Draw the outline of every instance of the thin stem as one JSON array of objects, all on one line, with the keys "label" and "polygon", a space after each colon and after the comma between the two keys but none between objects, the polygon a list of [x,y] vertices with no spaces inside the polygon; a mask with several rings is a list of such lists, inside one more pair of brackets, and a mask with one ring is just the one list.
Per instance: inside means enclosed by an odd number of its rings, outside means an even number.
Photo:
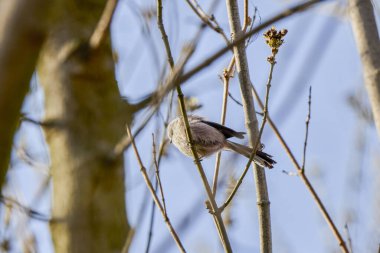
[{"label": "thin stem", "polygon": [[[178,100],[180,105],[180,108],[185,126],[186,133],[188,142],[189,142],[196,166],[201,177],[204,187],[206,191],[213,215],[216,226],[218,230],[221,242],[226,252],[232,252],[232,250],[227,234],[220,212],[218,212],[218,208],[205,174],[197,152],[195,147],[193,144],[192,133],[191,133],[184,100],[184,96],[180,86],[177,84],[176,88],[178,96]],[[172,58],[171,53],[169,42],[168,42],[166,33],[162,18],[162,0],[157,0],[157,20],[159,28],[163,38],[167,54],[168,58]],[[174,68],[174,61],[171,67],[173,71]]]},{"label": "thin stem", "polygon": [[311,96],[312,88],[311,85],[309,89],[308,106],[308,114],[306,119],[305,122],[306,127],[305,136],[303,152],[302,166],[301,169],[302,169],[302,173],[304,173],[305,166],[306,160],[306,154],[308,138],[309,129],[309,125],[311,117]]},{"label": "thin stem", "polygon": [[226,207],[227,207],[232,200],[241,184],[245,176],[248,171],[253,160],[255,156],[260,143],[261,138],[263,131],[265,125],[268,117],[268,108],[269,94],[271,86],[272,76],[275,63],[276,62],[272,62],[270,66],[270,70],[268,80],[266,87],[265,105],[263,109],[264,116],[263,117],[261,126],[259,131],[258,140],[256,143],[255,147],[252,152],[244,170],[242,174],[238,180],[235,186],[231,192],[229,196],[225,202],[221,207],[222,212]]},{"label": "thin stem", "polygon": [[[224,86],[223,97],[222,107],[221,120],[221,124],[224,125],[225,123],[227,107],[228,96],[229,88],[229,69],[223,71],[223,82]],[[216,157],[214,175],[213,180],[212,191],[214,196],[216,195],[218,179],[221,157],[221,152],[218,152]]]},{"label": "thin stem", "polygon": [[[127,134],[126,136],[123,136],[114,148],[112,155],[112,157],[117,157],[121,156],[124,152],[126,150],[130,147],[131,143],[131,139],[130,139]],[[153,116],[155,115],[159,107],[157,104],[154,108],[152,108],[148,115],[145,117],[141,124],[137,128],[135,132],[135,137],[140,134],[145,127]]]},{"label": "thin stem", "polygon": [[174,86],[174,85],[178,83],[183,83],[191,78],[191,77],[210,65],[216,60],[228,52],[234,47],[244,42],[248,38],[260,31],[268,26],[272,25],[272,24],[288,17],[294,14],[299,12],[304,11],[316,4],[327,0],[312,0],[310,1],[304,2],[289,9],[269,19],[250,31],[244,34],[237,39],[231,42],[229,45],[222,48],[208,57],[202,62],[191,69],[182,75],[176,80],[175,84],[169,84],[173,80],[169,80],[168,84],[171,90]]},{"label": "thin stem", "polygon": [[[145,253],[149,253],[152,239],[153,233],[154,218],[155,217],[154,212],[155,214],[155,204],[153,200],[152,206],[150,218],[149,228],[148,232],[147,245],[146,243]],[[157,190],[157,182],[156,180],[155,191],[156,192]]]},{"label": "thin stem", "polygon": [[190,147],[196,166],[201,177],[202,182],[207,194],[211,210],[210,210],[214,217],[214,220],[216,224],[222,244],[224,248],[225,252],[232,252],[232,250],[227,234],[219,209],[217,205],[206,176],[203,167],[201,163],[193,141],[192,134],[191,132],[185,105],[184,100],[184,96],[180,87],[181,86],[177,86],[178,100],[179,100],[180,108],[185,126],[185,128],[187,139],[190,145]]},{"label": "thin stem", "polygon": [[345,229],[347,239],[349,247],[350,253],[353,253],[353,249],[351,236],[349,228],[347,222],[344,227]]},{"label": "thin stem", "polygon": [[156,158],[156,147],[153,133],[152,135],[153,147],[153,158],[155,170],[156,178],[160,191],[161,196],[164,210],[165,214],[166,217],[167,213],[167,212],[165,200],[163,189],[160,177],[159,166],[158,162]]},{"label": "thin stem", "polygon": [[177,234],[172,225],[168,216],[166,216],[164,209],[159,200],[151,182],[150,182],[148,174],[145,167],[142,162],[141,158],[135,143],[133,135],[132,135],[129,127],[127,124],[126,128],[128,135],[131,140],[131,143],[140,168],[140,173],[141,171],[144,180],[149,190],[156,205],[159,209],[170,232],[180,251],[181,252],[186,252]]},{"label": "thin stem", "polygon": [[[228,38],[221,27],[219,25],[214,16],[210,16],[206,13],[205,13],[201,7],[196,1],[197,0],[186,0],[186,1],[190,7],[199,18],[208,26],[213,30],[221,35],[227,44],[229,43],[229,39]],[[216,1],[215,1],[214,4],[218,2]]]},{"label": "thin stem", "polygon": [[99,46],[102,42],[103,41],[110,26],[112,19],[114,13],[118,2],[118,0],[107,0],[107,2],[105,8],[99,21],[96,27],[89,40],[89,45],[91,49],[95,49],[99,47]]},{"label": "thin stem", "polygon": [[46,215],[42,214],[41,213],[30,208],[22,204],[16,200],[10,197],[5,196],[1,195],[0,198],[0,202],[1,202],[6,206],[11,207],[15,206],[17,207],[29,217],[33,219],[45,222],[50,222],[54,220],[52,219]]},{"label": "thin stem", "polygon": [[247,29],[251,23],[251,18],[249,16],[249,7],[248,0],[244,0],[244,5],[243,10],[244,14],[243,25],[242,31],[245,32],[246,32]]},{"label": "thin stem", "polygon": [[[347,246],[335,224],[331,218],[326,208],[308,179],[305,173],[303,173],[302,169],[292,152],[279,131],[277,127],[272,120],[268,114],[268,122],[287,154],[294,166],[297,170],[298,174],[315,201],[322,214],[333,233],[338,242],[341,249],[343,253],[349,253]],[[252,86],[252,90],[255,97],[261,109],[264,107],[262,102],[254,86]]]},{"label": "thin stem", "polygon": [[180,65],[176,68],[177,70],[172,72],[172,74],[167,80],[165,85],[160,89],[146,96],[143,100],[138,103],[133,106],[140,109],[141,105],[154,104],[159,101],[178,85],[182,84],[188,80],[193,76],[205,68],[209,66],[216,60],[223,56],[226,53],[230,51],[233,47],[242,43],[248,38],[260,31],[266,27],[271,25],[292,15],[306,10],[318,3],[326,1],[327,0],[309,0],[311,1],[304,2],[286,10],[271,18],[256,27],[229,44],[229,45],[222,48],[217,51],[200,63],[185,73],[181,75],[180,74],[184,67]]}]

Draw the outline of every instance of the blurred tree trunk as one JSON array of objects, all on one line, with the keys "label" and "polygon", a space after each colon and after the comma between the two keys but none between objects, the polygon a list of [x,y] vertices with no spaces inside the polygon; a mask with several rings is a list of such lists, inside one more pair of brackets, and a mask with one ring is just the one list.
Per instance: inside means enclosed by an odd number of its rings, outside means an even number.
[{"label": "blurred tree trunk", "polygon": [[380,138],[380,42],[373,8],[371,0],[349,0],[349,8],[354,35],[362,63],[362,67],[364,76],[364,80],[371,104],[373,114],[378,135]]},{"label": "blurred tree trunk", "polygon": [[106,1],[98,0],[72,1],[62,1],[56,10],[54,22],[42,51],[38,67],[38,74],[45,93],[45,111],[44,128],[50,151],[53,186],[52,215],[56,221],[51,223],[51,230],[56,253],[97,253],[120,252],[130,229],[126,217],[123,157],[112,157],[113,148],[124,133],[125,123],[130,121],[132,114],[127,104],[121,101],[114,74],[114,63],[109,39],[96,50],[89,50],[86,43],[97,24]]},{"label": "blurred tree trunk", "polygon": [[3,185],[8,167],[12,148],[14,135],[20,119],[20,110],[26,94],[28,90],[31,77],[33,73],[40,49],[44,40],[49,22],[49,13],[54,0],[9,0],[7,1],[0,1],[0,120],[0,187]]}]

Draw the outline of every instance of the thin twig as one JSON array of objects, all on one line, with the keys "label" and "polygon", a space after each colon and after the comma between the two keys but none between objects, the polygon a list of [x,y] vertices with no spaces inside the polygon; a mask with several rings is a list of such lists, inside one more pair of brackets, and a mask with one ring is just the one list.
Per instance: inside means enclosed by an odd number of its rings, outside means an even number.
[{"label": "thin twig", "polygon": [[323,2],[328,0],[312,0],[307,2],[303,2],[293,7],[286,10],[262,23],[255,28],[244,34],[236,40],[232,42],[228,45],[218,50],[202,62],[195,66],[185,73],[181,75],[180,74],[183,69],[183,66],[177,64],[176,70],[172,72],[171,76],[167,80],[164,86],[160,89],[148,95],[142,100],[138,103],[134,105],[136,108],[140,108],[140,105],[154,104],[162,100],[162,98],[177,86],[182,84],[188,80],[193,76],[205,68],[211,65],[214,61],[218,59],[226,53],[230,51],[235,46],[244,42],[248,38],[265,28],[271,25],[276,22],[284,19],[292,15],[306,10],[318,3]]},{"label": "thin twig", "polygon": [[101,17],[96,27],[89,40],[89,45],[90,49],[97,49],[103,41],[110,26],[112,19],[114,13],[118,2],[117,0],[107,0],[107,2]]},{"label": "thin twig", "polygon": [[[225,123],[227,107],[228,94],[229,86],[229,79],[228,74],[229,76],[229,71],[225,69],[223,72],[223,83],[224,87],[223,96],[222,108],[221,119],[221,124],[224,125]],[[221,157],[221,152],[218,152],[216,157],[214,173],[212,188],[212,190],[214,197],[216,196],[217,186],[219,173]]]},{"label": "thin twig", "polygon": [[21,147],[15,147],[16,152],[15,152],[19,159],[24,162],[32,168],[39,172],[46,174],[49,174],[49,171],[50,169],[48,165],[34,160],[23,146],[19,146]]},{"label": "thin twig", "polygon": [[[252,161],[260,144],[260,140],[266,120],[266,117],[264,117],[262,126],[260,130],[257,118],[255,112],[255,106],[252,95],[250,91],[250,87],[252,83],[250,79],[249,69],[246,51],[246,45],[244,41],[233,48],[236,64],[237,73],[239,78],[240,88],[243,105],[245,125],[247,132],[250,146],[253,147],[253,151],[249,160]],[[257,166],[253,166],[253,174],[255,183],[258,221],[259,229],[259,243],[261,252],[272,253],[271,217],[270,216],[270,204],[265,172],[264,168]],[[232,36],[232,41],[235,42],[245,35],[241,30],[238,5],[236,0],[226,0],[227,7]],[[270,81],[268,81],[267,91],[269,91]],[[273,56],[275,54],[272,47]]]},{"label": "thin twig", "polygon": [[351,253],[353,253],[352,241],[350,232],[347,222],[344,227],[345,229],[347,239],[350,252]]},{"label": "thin twig", "polygon": [[[221,27],[219,25],[219,23],[218,23],[213,15],[210,16],[206,13],[203,10],[196,0],[186,0],[186,1],[190,7],[199,18],[208,26],[216,32],[220,34],[228,45],[229,41],[230,42],[228,38]],[[214,3],[217,3],[217,1],[214,1]]]},{"label": "thin twig", "polygon": [[[184,100],[184,96],[181,89],[179,85],[177,85],[176,88],[178,96],[178,100],[180,105],[180,108],[185,126],[186,126],[185,131],[186,130],[187,139],[190,145],[191,151],[193,155],[195,163],[202,180],[204,187],[206,191],[211,208],[212,213],[214,218],[215,224],[218,230],[221,242],[226,252],[232,252],[232,250],[227,234],[221,215],[221,214],[218,210],[218,208],[205,174],[197,152],[193,144],[192,137],[189,124]],[[162,35],[164,41],[165,47],[168,58],[172,58],[172,56],[170,48],[162,18],[162,0],[157,0],[157,18],[158,26]],[[175,65],[171,66],[174,72],[174,66]]]},{"label": "thin twig", "polygon": [[174,62],[170,47],[170,46],[163,22],[163,18],[162,11],[163,7],[162,2],[161,0],[157,0],[157,24],[160,31],[165,48],[168,62],[171,69],[172,71],[174,67]]},{"label": "thin twig", "polygon": [[181,86],[177,86],[178,98],[183,119],[183,122],[185,126],[186,134],[196,166],[201,177],[203,185],[206,191],[208,198],[209,207],[211,208],[210,212],[213,214],[215,223],[218,229],[221,242],[224,248],[225,252],[232,252],[232,250],[227,234],[220,212],[213,195],[202,165],[199,158],[198,154],[194,145],[187,114],[186,113],[186,109],[184,101],[184,96],[180,87]]},{"label": "thin twig", "polygon": [[[152,94],[148,96],[137,104],[131,105],[135,111],[139,110],[149,105],[152,107],[151,112],[143,122],[138,129],[135,134],[136,137],[145,127],[145,126],[155,114],[159,108],[165,96],[171,91],[175,88],[174,81],[178,79],[184,68],[186,64],[189,60],[195,51],[196,46],[201,37],[202,33],[204,30],[204,26],[200,26],[199,30],[194,37],[191,42],[185,45],[182,50],[182,54],[176,66],[172,70],[166,83],[174,84],[173,88],[163,87],[164,88],[159,88]],[[123,136],[117,144],[114,149],[110,157],[116,157],[122,155],[124,151],[130,147],[131,143],[127,136]]]},{"label": "thin twig", "polygon": [[[259,147],[261,142],[260,142],[264,127],[267,121],[268,113],[268,108],[269,94],[271,86],[273,71],[276,63],[274,58],[270,63],[270,68],[269,75],[266,87],[265,105],[263,109],[264,116],[263,117],[261,126],[259,132],[258,139],[248,161],[244,170],[241,176],[237,182],[234,188],[225,202],[221,207],[222,210],[227,207],[232,200],[235,195],[245,176],[248,171],[253,160]],[[272,56],[275,57],[275,55]]]},{"label": "thin twig", "polygon": [[[303,171],[292,152],[279,131],[277,127],[272,120],[268,114],[268,122],[281,144],[285,150],[288,156],[297,170],[298,174],[315,201],[327,223],[332,231],[339,244],[343,253],[349,253],[345,242],[339,231],[330,216],[326,208],[313,187],[310,182],[306,175]],[[252,86],[252,90],[255,97],[261,109],[264,107],[262,102],[254,86]]]},{"label": "thin twig", "polygon": [[153,147],[153,158],[155,170],[156,178],[160,191],[162,202],[165,214],[166,215],[167,215],[167,211],[166,206],[163,189],[160,177],[159,167],[156,154],[156,147],[153,133],[152,135]]},{"label": "thin twig", "polygon": [[304,11],[310,8],[316,4],[327,0],[312,0],[307,2],[304,2],[286,10],[262,23],[255,28],[244,34],[236,40],[232,42],[227,46],[220,49],[205,59],[205,60],[189,70],[185,73],[181,75],[180,74],[183,69],[183,66],[177,66],[177,70],[173,71],[171,75],[166,81],[165,85],[160,89],[148,95],[137,104],[133,105],[137,108],[140,108],[140,105],[154,104],[158,101],[162,101],[162,98],[177,86],[182,84],[188,80],[196,74],[205,68],[210,66],[213,62],[221,57],[226,53],[232,50],[233,47],[242,43],[248,38],[257,33],[276,22],[284,19],[296,13]]},{"label": "thin twig", "polygon": [[29,217],[33,219],[45,222],[50,222],[51,220],[51,218],[50,217],[32,209],[22,204],[16,200],[10,197],[4,196],[0,196],[0,203],[1,201],[4,205],[12,207],[12,206],[16,206]]},{"label": "thin twig", "polygon": [[[152,239],[153,233],[153,228],[155,215],[155,203],[153,200],[150,219],[148,234],[148,236],[146,246],[145,253],[149,253]],[[157,182],[156,180],[155,191],[156,193],[157,191]]]},{"label": "thin twig", "polygon": [[307,117],[305,121],[306,128],[305,135],[304,145],[303,152],[302,166],[301,168],[304,174],[305,165],[306,161],[306,154],[308,138],[309,129],[309,125],[311,117],[311,95],[312,89],[311,85],[309,89],[308,106],[308,113]]},{"label": "thin twig", "polygon": [[[130,147],[131,143],[131,141],[127,134],[120,139],[120,140],[115,146],[112,155],[113,157],[117,157],[121,156],[124,152],[126,150]],[[135,137],[140,134],[152,117],[154,116],[157,111],[159,106],[157,104],[155,107],[151,109],[151,111],[145,118],[136,130],[135,133]]]},{"label": "thin twig", "polygon": [[241,102],[239,101],[229,92],[228,95],[232,100],[233,101],[238,105],[242,107],[243,106]]},{"label": "thin twig", "polygon": [[165,212],[163,207],[160,202],[154,189],[149,179],[148,173],[147,173],[146,169],[143,164],[137,148],[135,143],[133,135],[132,135],[129,127],[127,124],[126,129],[128,134],[130,139],[131,139],[131,143],[135,153],[143,178],[149,190],[156,205],[159,209],[164,219],[164,220],[168,227],[169,231],[171,234],[178,247],[181,252],[186,252],[181,242],[170,221],[169,217],[165,215]]},{"label": "thin twig", "polygon": [[[157,192],[158,186],[159,184],[160,186],[160,190],[165,214],[167,217],[167,212],[165,200],[163,193],[163,192],[159,175],[159,166],[165,149],[167,145],[166,132],[172,109],[173,99],[174,95],[174,91],[173,90],[170,97],[169,106],[167,112],[166,119],[164,123],[164,130],[162,134],[161,144],[160,144],[158,157],[156,160],[156,157],[154,137],[153,138],[153,154],[154,164],[156,172],[156,177],[155,192]],[[150,245],[152,236],[152,232],[154,220],[155,207],[154,200],[152,204],[150,223],[150,226],[148,235],[148,239],[146,248],[146,252],[149,252]],[[129,236],[127,239],[128,240]]]},{"label": "thin twig", "polygon": [[[296,13],[307,10],[314,5],[318,3],[326,1],[327,0],[310,0],[312,1],[303,2],[300,4],[288,9],[262,23],[255,28],[248,32],[229,44],[229,45],[222,48],[208,57],[202,62],[191,69],[182,75],[176,80],[171,78],[168,83],[169,90],[175,87],[176,83],[183,83],[188,80],[194,75],[206,67],[207,67],[216,60],[232,49],[233,47],[242,43],[248,38],[265,28],[271,25],[276,22],[286,18]],[[175,81],[175,83],[171,84],[170,81]]]}]

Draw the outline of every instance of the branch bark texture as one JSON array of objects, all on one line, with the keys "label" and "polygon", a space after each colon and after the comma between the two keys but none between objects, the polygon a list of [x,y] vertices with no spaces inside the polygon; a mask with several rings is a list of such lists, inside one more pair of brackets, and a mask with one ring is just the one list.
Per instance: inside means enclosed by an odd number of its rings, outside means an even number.
[{"label": "branch bark texture", "polygon": [[[236,67],[240,84],[243,108],[244,108],[245,122],[247,131],[251,146],[255,147],[259,137],[258,121],[256,116],[252,93],[251,92],[251,83],[246,52],[244,43],[242,43],[233,47],[234,55],[235,55]],[[272,252],[271,233],[271,229],[269,199],[264,168],[254,165],[254,175],[256,187],[256,193],[258,209],[258,214],[260,237],[260,251],[264,253],[268,253]],[[229,22],[232,35],[232,43],[244,35],[241,26],[238,7],[236,0],[226,0]]]},{"label": "branch bark texture", "polygon": [[14,0],[10,1],[1,1],[0,4],[0,119],[0,187],[3,185],[9,164],[14,135],[18,125],[21,107],[25,96],[28,90],[31,77],[33,73],[38,56],[47,31],[47,24],[49,24],[49,14],[51,7],[56,1],[50,0]]},{"label": "branch bark texture", "polygon": [[54,122],[53,126],[44,128],[50,151],[53,186],[52,215],[63,222],[51,223],[51,230],[56,253],[77,253],[90,252],[94,253],[121,252],[126,237],[130,228],[126,216],[123,161],[122,156],[111,156],[114,147],[123,134],[125,123],[132,120],[128,105],[121,101],[114,75],[114,65],[109,36],[95,50],[91,50],[87,43],[102,13],[105,3],[99,0],[86,0],[84,1],[64,1],[57,7],[55,20],[41,54],[38,68],[38,72],[45,94],[45,121]]},{"label": "branch bark texture", "polygon": [[349,0],[349,8],[354,36],[361,59],[365,85],[369,96],[375,123],[379,137],[380,139],[380,44],[379,35],[376,23],[373,6],[370,0]]}]

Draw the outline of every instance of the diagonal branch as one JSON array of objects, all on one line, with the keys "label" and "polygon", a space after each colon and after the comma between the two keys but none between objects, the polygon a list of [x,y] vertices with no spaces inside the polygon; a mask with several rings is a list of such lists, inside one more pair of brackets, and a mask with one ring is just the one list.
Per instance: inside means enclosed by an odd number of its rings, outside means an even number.
[{"label": "diagonal branch", "polygon": [[89,48],[94,49],[98,48],[106,36],[106,34],[109,28],[116,8],[118,1],[119,0],[107,0],[107,2],[101,17],[96,27],[89,40]]},{"label": "diagonal branch", "polygon": [[[192,133],[191,133],[184,100],[184,96],[180,86],[177,84],[176,88],[178,95],[178,99],[185,127],[188,142],[189,142],[196,166],[201,177],[202,182],[206,191],[208,197],[208,201],[210,205],[212,214],[213,214],[215,224],[218,230],[221,242],[224,248],[225,252],[232,252],[232,250],[222,218],[217,205],[206,176],[195,147],[193,144]],[[166,50],[167,55],[170,63],[172,58],[171,52],[165,29],[163,24],[162,15],[162,0],[157,0],[157,11],[158,25],[163,38]],[[171,69],[174,70],[174,64],[172,61]]]},{"label": "diagonal branch", "polygon": [[149,190],[156,205],[159,209],[170,232],[178,247],[181,253],[182,252],[186,252],[180,240],[169,219],[161,203],[160,202],[158,197],[151,182],[150,182],[148,174],[144,165],[143,164],[137,148],[135,144],[133,136],[131,133],[129,126],[127,124],[126,129],[128,134],[131,140],[131,143],[135,153],[135,155],[140,166],[140,170],[144,179],[145,182]]},{"label": "diagonal branch", "polygon": [[[219,25],[219,23],[218,23],[213,15],[210,16],[206,13],[203,10],[200,6],[196,1],[197,0],[186,0],[186,1],[190,7],[199,18],[208,26],[223,37],[224,41],[228,44],[229,43],[229,39],[228,38],[221,27]],[[214,1],[214,3],[217,3],[217,1]]]},{"label": "diagonal branch", "polygon": [[284,19],[292,15],[306,10],[319,3],[327,1],[328,0],[310,0],[312,1],[303,2],[278,14],[259,25],[255,28],[246,33],[228,45],[220,49],[208,57],[202,62],[192,68],[185,73],[181,75],[180,74],[183,69],[183,66],[179,66],[177,65],[175,69],[166,81],[165,85],[160,89],[146,96],[143,100],[133,106],[136,108],[141,108],[140,104],[141,105],[146,105],[150,104],[153,105],[162,100],[163,97],[165,96],[178,85],[182,84],[198,73],[205,68],[211,65],[214,61],[218,59],[228,52],[235,46],[245,42],[245,40],[268,26],[269,26],[276,22]]},{"label": "diagonal branch", "polygon": [[[332,219],[329,214],[326,208],[313,187],[310,182],[306,175],[297,161],[294,155],[287,144],[276,126],[268,114],[268,122],[276,136],[285,150],[288,156],[297,170],[298,174],[315,201],[322,214],[333,233],[336,238],[343,253],[349,253],[348,249],[344,240]],[[265,107],[264,106],[254,86],[252,86],[252,91],[254,95],[256,100],[261,108]]]}]

